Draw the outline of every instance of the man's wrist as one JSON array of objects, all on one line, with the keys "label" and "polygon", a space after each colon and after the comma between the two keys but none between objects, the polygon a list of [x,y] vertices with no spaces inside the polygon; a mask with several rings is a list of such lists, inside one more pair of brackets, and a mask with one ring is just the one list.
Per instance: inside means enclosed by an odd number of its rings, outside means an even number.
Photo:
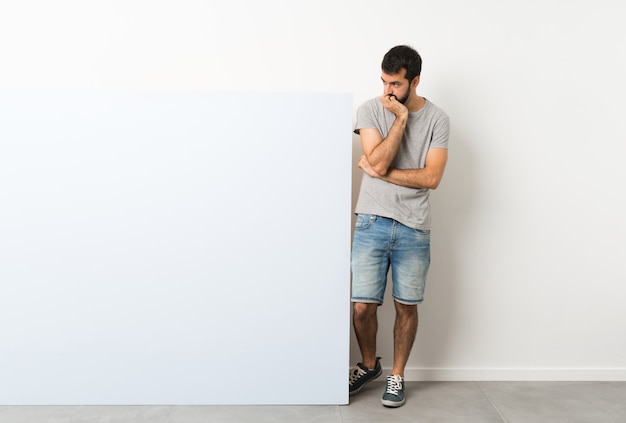
[{"label": "man's wrist", "polygon": [[398,121],[404,125],[407,122],[408,118],[408,112],[406,113],[396,115],[396,121]]}]

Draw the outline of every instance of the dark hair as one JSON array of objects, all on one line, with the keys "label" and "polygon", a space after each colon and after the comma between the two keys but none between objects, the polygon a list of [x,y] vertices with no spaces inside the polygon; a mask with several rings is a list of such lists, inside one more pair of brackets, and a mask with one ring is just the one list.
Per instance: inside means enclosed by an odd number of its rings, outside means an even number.
[{"label": "dark hair", "polygon": [[386,53],[383,59],[381,67],[384,72],[391,75],[394,75],[400,72],[402,68],[406,69],[406,78],[410,83],[417,76],[421,74],[422,61],[421,57],[417,51],[409,46],[405,45],[400,45],[392,48]]}]

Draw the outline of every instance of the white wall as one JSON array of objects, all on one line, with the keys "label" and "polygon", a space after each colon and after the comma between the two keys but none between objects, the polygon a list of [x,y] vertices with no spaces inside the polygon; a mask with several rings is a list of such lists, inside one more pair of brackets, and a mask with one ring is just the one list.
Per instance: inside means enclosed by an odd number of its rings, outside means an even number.
[{"label": "white wall", "polygon": [[[419,92],[449,112],[453,124],[450,162],[442,185],[434,194],[433,260],[425,302],[420,308],[421,326],[407,374],[412,379],[626,379],[626,311],[622,306],[626,273],[624,170],[621,166],[626,134],[620,119],[624,113],[626,54],[620,45],[625,35],[618,0],[582,1],[401,1],[391,2],[322,0],[302,2],[271,0],[150,2],[137,0],[112,2],[30,1],[4,3],[0,10],[0,89],[193,90],[352,92],[354,105],[380,93],[379,66],[381,57],[393,44],[410,43],[420,51],[425,60]],[[389,300],[381,311],[380,354],[386,367],[391,366],[391,329],[393,311]],[[354,137],[353,166],[359,157],[358,139]],[[358,191],[359,171],[354,169],[354,193]],[[352,361],[358,358],[356,346],[352,345]]]}]

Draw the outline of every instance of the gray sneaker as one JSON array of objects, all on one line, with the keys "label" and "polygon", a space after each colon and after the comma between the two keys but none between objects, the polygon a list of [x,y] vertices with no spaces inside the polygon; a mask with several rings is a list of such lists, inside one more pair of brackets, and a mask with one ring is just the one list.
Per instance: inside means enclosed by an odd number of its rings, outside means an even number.
[{"label": "gray sneaker", "polygon": [[405,402],[404,387],[404,380],[401,376],[397,375],[389,375],[387,378],[386,390],[382,398],[382,404],[387,407],[398,407],[402,406]]},{"label": "gray sneaker", "polygon": [[380,362],[381,357],[376,357],[376,365],[374,369],[369,369],[361,363],[359,363],[355,366],[350,369],[349,378],[349,394],[352,395],[357,393],[363,388],[365,384],[379,377],[382,373],[382,368]]}]

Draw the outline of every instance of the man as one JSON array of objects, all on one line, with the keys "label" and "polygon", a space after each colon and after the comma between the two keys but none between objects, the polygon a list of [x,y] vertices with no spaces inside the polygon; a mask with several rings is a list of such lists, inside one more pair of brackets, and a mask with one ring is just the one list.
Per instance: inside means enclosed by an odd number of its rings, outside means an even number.
[{"label": "man", "polygon": [[409,46],[396,46],[385,55],[382,62],[383,95],[366,102],[358,108],[355,132],[360,135],[363,151],[359,166],[364,172],[358,201],[355,210],[357,216],[352,251],[352,285],[353,323],[363,360],[350,370],[349,387],[351,395],[360,391],[364,385],[380,376],[382,372],[380,357],[376,357],[377,307],[383,303],[388,271],[391,267],[395,312],[393,365],[381,403],[388,407],[399,407],[405,403],[404,372],[416,334],[418,321],[417,304],[422,302],[426,276],[430,262],[430,222],[429,191],[437,188],[443,176],[448,154],[449,118],[444,112],[428,100],[417,95],[416,89],[419,84],[422,61],[420,55]]}]

